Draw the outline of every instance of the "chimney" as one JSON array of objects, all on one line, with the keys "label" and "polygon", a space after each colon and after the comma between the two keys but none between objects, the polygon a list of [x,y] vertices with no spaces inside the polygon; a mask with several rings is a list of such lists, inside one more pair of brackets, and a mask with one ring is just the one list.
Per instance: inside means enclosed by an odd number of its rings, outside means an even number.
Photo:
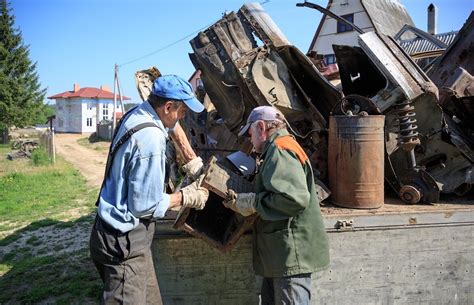
[{"label": "chimney", "polygon": [[79,91],[80,87],[81,86],[77,83],[74,83],[74,92],[75,92]]},{"label": "chimney", "polygon": [[111,91],[110,87],[106,86],[108,85],[101,85],[100,89],[104,91],[112,92]]},{"label": "chimney", "polygon": [[428,33],[432,35],[435,35],[437,32],[437,8],[434,4],[430,4],[428,7]]}]

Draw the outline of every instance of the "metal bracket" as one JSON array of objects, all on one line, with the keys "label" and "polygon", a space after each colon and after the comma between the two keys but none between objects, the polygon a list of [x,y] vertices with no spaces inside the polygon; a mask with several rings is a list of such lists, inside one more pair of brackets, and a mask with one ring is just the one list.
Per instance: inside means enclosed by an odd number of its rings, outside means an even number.
[{"label": "metal bracket", "polygon": [[339,230],[352,230],[353,228],[353,220],[351,219],[349,220],[337,220],[335,225],[334,227]]}]

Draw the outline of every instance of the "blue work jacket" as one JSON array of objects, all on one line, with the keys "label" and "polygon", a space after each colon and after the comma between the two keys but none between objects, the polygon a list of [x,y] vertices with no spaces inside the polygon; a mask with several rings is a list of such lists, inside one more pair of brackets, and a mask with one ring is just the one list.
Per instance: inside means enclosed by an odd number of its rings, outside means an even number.
[{"label": "blue work jacket", "polygon": [[120,127],[112,145],[116,145],[117,141],[129,130],[139,124],[149,122],[156,124],[157,128],[153,127],[144,128],[133,134],[117,151],[99,197],[98,213],[102,220],[114,228],[124,233],[129,231],[138,226],[140,218],[147,219],[154,219],[163,217],[170,204],[170,196],[165,193],[165,179],[166,143],[168,136],[168,128],[165,128],[159,117],[148,101],[144,102],[134,109],[127,116]]}]

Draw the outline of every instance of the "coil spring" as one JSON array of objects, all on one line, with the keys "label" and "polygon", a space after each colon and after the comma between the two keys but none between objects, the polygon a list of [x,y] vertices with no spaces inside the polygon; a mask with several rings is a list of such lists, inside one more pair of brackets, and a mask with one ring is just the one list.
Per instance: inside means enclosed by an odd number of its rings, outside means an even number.
[{"label": "coil spring", "polygon": [[396,111],[398,115],[399,131],[398,133],[397,144],[401,147],[406,150],[410,150],[420,143],[417,130],[416,119],[416,114],[414,111],[415,108],[411,104],[409,100],[399,103],[395,106],[397,110]]}]

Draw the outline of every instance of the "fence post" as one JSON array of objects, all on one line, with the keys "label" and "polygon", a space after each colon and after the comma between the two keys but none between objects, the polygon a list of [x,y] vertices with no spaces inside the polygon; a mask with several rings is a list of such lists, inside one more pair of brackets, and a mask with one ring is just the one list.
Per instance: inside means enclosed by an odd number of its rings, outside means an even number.
[{"label": "fence post", "polygon": [[50,144],[52,153],[52,162],[55,163],[55,137],[54,128],[51,128],[50,132],[51,136],[51,140]]}]

